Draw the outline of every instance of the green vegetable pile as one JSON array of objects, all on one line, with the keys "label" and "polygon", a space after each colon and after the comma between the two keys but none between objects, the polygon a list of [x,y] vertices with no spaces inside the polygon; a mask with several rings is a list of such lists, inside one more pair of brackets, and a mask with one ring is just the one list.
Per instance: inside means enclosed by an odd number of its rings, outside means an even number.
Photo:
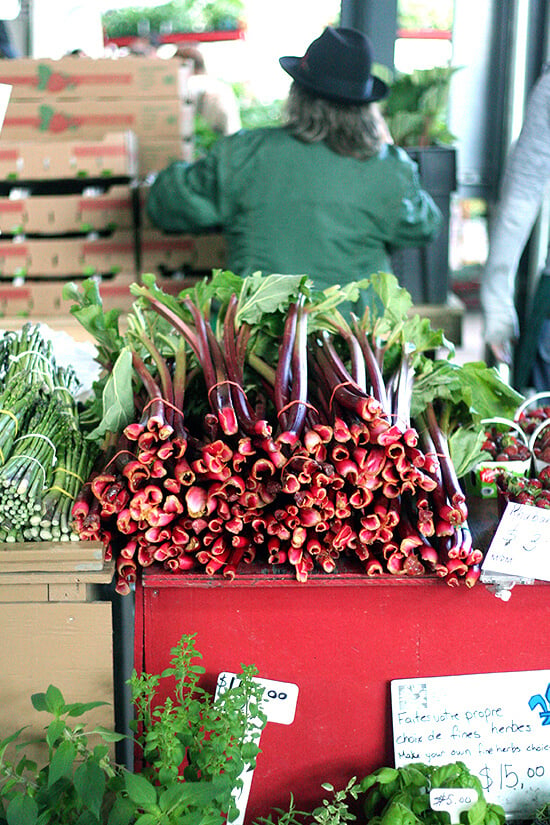
[{"label": "green vegetable pile", "polygon": [[71,507],[76,496],[89,475],[93,459],[98,450],[97,445],[85,438],[80,426],[76,400],[79,383],[73,369],[57,367],[50,342],[44,339],[38,326],[26,324],[20,333],[5,333],[0,340],[0,542],[21,542],[51,540],[76,541],[80,539],[72,528]]},{"label": "green vegetable pile", "polygon": [[[159,288],[152,274],[131,288],[136,298],[124,334],[119,327],[119,312],[103,312],[99,288],[93,280],[64,288],[65,297],[74,299],[73,314],[94,336],[104,373],[80,418],[91,440],[102,444],[105,460],[73,506],[74,527],[82,538],[105,539],[117,561],[118,591],[127,592],[140,569],[156,562],[177,573],[196,567],[233,579],[239,567],[256,559],[266,564],[289,566],[303,583],[312,571],[334,572],[341,556],[352,557],[368,574],[437,575],[450,584],[474,585],[480,573],[481,552],[472,546],[460,476],[479,461],[483,435],[481,419],[515,410],[522,397],[501,381],[497,371],[480,362],[457,366],[442,332],[411,313],[412,299],[392,275],[380,273],[367,281],[317,292],[306,276],[256,275],[246,278],[220,271],[173,297]],[[367,307],[359,317],[349,309],[365,299]]]}]

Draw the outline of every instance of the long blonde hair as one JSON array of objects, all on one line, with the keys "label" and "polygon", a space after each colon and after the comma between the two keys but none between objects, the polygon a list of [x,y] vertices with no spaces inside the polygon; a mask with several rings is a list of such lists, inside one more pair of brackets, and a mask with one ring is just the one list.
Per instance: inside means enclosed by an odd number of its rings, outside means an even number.
[{"label": "long blonde hair", "polygon": [[376,103],[356,104],[348,104],[330,101],[310,94],[295,82],[292,82],[286,104],[286,125],[294,136],[306,143],[325,142],[330,149],[341,155],[365,159],[377,154],[385,140],[385,124]]}]

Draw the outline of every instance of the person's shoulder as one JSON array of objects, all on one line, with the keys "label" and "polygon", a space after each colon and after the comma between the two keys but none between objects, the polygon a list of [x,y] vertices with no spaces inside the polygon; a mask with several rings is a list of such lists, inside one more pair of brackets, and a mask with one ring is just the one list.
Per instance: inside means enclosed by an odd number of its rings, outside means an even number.
[{"label": "person's shoulder", "polygon": [[534,85],[530,94],[531,99],[536,98],[545,98],[550,96],[550,63],[546,63],[543,67]]},{"label": "person's shoulder", "polygon": [[273,143],[288,140],[288,134],[283,128],[267,126],[250,129],[243,128],[236,132],[221,139],[218,143],[233,149],[241,147],[249,149],[269,143]]}]

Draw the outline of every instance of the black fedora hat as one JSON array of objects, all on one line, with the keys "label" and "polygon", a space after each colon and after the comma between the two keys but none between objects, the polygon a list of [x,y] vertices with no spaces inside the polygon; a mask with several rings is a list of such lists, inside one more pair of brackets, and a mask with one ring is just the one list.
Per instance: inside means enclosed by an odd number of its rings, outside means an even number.
[{"label": "black fedora hat", "polygon": [[303,57],[284,56],[279,59],[280,65],[299,85],[316,95],[330,100],[353,104],[361,104],[380,100],[388,94],[388,86],[381,79],[371,74],[372,60],[372,49],[370,41],[363,33],[351,28],[335,28],[328,26],[318,38],[311,43]]}]

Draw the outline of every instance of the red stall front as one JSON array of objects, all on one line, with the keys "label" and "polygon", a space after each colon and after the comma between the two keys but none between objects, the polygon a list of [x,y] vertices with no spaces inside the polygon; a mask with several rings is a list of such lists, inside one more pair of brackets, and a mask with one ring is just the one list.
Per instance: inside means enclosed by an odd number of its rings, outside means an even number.
[{"label": "red stall front", "polygon": [[291,572],[276,574],[272,568],[245,569],[231,582],[203,574],[175,574],[146,569],[136,591],[136,668],[161,673],[173,647],[183,634],[196,634],[196,644],[207,670],[203,685],[214,690],[219,672],[239,672],[241,664],[256,664],[261,677],[298,685],[298,697],[293,724],[268,723],[261,737],[261,747],[248,802],[246,822],[268,814],[273,807],[287,808],[291,792],[299,809],[311,810],[325,795],[320,783],[330,781],[339,789],[353,776],[361,777],[393,761],[390,691],[391,679],[545,669],[550,667],[550,603],[547,584],[516,585],[508,602],[497,598],[485,585],[451,588],[438,579],[367,578],[364,573],[313,574],[306,584],[296,582]]}]

